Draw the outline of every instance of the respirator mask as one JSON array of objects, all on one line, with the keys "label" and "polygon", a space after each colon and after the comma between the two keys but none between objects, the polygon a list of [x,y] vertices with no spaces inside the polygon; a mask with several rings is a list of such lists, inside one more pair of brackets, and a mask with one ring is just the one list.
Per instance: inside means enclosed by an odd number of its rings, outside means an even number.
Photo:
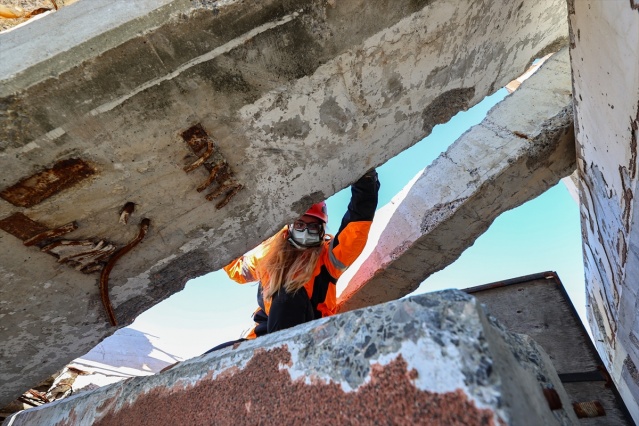
[{"label": "respirator mask", "polygon": [[324,224],[316,222],[311,223],[307,223],[302,220],[297,220],[288,226],[288,230],[289,236],[288,240],[290,244],[299,249],[317,246],[321,243],[324,235]]}]

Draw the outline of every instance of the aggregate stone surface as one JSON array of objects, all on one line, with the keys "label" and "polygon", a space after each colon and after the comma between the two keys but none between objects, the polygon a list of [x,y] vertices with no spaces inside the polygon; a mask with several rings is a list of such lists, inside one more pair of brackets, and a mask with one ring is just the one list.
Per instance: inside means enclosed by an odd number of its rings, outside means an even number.
[{"label": "aggregate stone surface", "polygon": [[551,411],[543,395],[543,388],[555,389],[566,408],[571,405],[548,358],[538,346],[524,336],[507,333],[471,296],[456,290],[448,290],[375,306],[304,324],[187,361],[163,373],[133,379],[18,414],[13,420],[12,426],[28,424],[172,424],[178,419],[189,424],[273,424],[311,422],[315,424],[368,424],[379,421],[384,424],[501,425],[576,424],[575,414],[563,408]]}]

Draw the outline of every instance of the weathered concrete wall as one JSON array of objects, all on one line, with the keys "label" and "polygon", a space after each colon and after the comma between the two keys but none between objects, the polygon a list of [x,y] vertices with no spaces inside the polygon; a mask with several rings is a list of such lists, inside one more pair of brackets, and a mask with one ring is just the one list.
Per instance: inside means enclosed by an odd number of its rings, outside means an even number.
[{"label": "weathered concrete wall", "polygon": [[639,422],[639,328],[638,303],[639,283],[639,211],[637,207],[637,142],[639,134],[639,5],[635,0],[602,2],[586,0],[573,1],[569,2],[571,34],[571,58],[574,78],[575,114],[575,127],[578,150],[578,168],[581,180],[580,192],[588,313],[595,343],[635,420]]},{"label": "weathered concrete wall", "polygon": [[[0,150],[1,187],[0,220],[22,212],[39,231],[76,221],[78,229],[62,237],[68,240],[105,240],[121,248],[138,233],[137,224],[143,216],[151,219],[150,231],[141,244],[117,262],[110,276],[111,298],[118,321],[128,323],[140,312],[181,289],[188,279],[216,269],[256,244],[313,203],[350,184],[367,169],[384,162],[429,133],[433,125],[474,104],[521,73],[532,60],[568,38],[564,4],[562,0],[466,2],[400,0],[393,2],[286,0],[247,2],[93,0],[74,4],[38,21],[0,36]],[[21,238],[0,231],[0,405],[89,349],[112,331],[100,304],[96,272],[84,275],[70,267],[77,258],[63,265],[39,249],[45,242],[27,248],[22,241],[37,231],[24,234],[27,218],[12,216],[5,227]],[[195,188],[204,183],[215,163],[226,161],[243,189],[220,210],[203,195],[220,187],[224,178],[200,194]],[[197,158],[180,135],[197,123],[214,139],[214,152],[208,163],[187,174],[183,169]],[[118,224],[118,212],[127,201],[137,204],[128,226]],[[77,158],[85,179],[58,161]],[[57,164],[55,168],[24,182],[21,188],[12,185]],[[107,257],[89,267],[99,269]],[[78,31],[61,31],[72,26]]]},{"label": "weathered concrete wall", "polygon": [[470,129],[417,177],[374,223],[371,237],[364,253],[353,267],[354,275],[344,275],[346,287],[340,296],[340,310],[344,311],[396,299],[414,291],[425,278],[456,260],[490,225],[498,215],[537,196],[574,171],[575,159],[572,108],[571,77],[568,50],[564,49],[552,57],[515,92],[491,109],[482,123]]},{"label": "weathered concrete wall", "polygon": [[[137,378],[21,413],[7,420],[13,426],[25,425],[182,424],[364,424],[495,425],[577,424],[571,404],[548,357],[540,346],[526,336],[508,333],[486,317],[482,307],[471,297],[459,291],[445,291],[390,303],[306,324],[185,362],[164,373],[153,376]],[[544,393],[555,396],[550,401],[561,408],[552,411]]]}]

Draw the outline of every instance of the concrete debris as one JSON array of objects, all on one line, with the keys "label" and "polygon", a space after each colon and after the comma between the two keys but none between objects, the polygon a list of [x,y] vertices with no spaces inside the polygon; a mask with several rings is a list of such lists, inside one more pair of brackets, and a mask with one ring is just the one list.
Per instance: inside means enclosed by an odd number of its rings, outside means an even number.
[{"label": "concrete debris", "polygon": [[[153,424],[180,422],[186,424],[293,424],[349,423],[355,420],[363,424],[498,425],[574,425],[578,421],[550,359],[536,343],[526,336],[508,333],[467,294],[450,290],[397,301],[320,320],[272,334],[181,363],[166,372],[146,377],[138,377],[52,404],[20,413],[11,418],[12,426],[32,424],[52,425],[69,423],[99,425],[143,422]],[[277,416],[273,416],[273,407],[277,407]]]},{"label": "concrete debris", "polygon": [[51,254],[57,257],[59,263],[64,263],[79,271],[85,272],[92,271],[94,266],[107,259],[116,249],[115,245],[102,240],[95,242],[88,240],[59,240],[43,247],[41,251]]},{"label": "concrete debris", "polygon": [[87,375],[87,372],[71,367],[65,367],[61,374],[55,378],[54,382],[51,387],[46,393],[46,397],[49,402],[52,401],[65,398],[73,393],[73,384],[79,375]]}]

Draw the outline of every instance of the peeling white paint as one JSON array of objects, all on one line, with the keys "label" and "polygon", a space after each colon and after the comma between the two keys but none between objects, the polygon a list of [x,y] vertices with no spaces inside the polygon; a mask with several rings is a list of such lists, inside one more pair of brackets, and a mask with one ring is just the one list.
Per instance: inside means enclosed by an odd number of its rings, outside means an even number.
[{"label": "peeling white paint", "polygon": [[570,4],[575,13],[569,16],[571,31],[571,54],[574,82],[576,137],[581,160],[579,166],[581,209],[588,316],[595,344],[635,422],[639,422],[639,382],[636,378],[636,372],[629,372],[625,363],[628,357],[635,365],[639,365],[639,347],[631,341],[633,332],[637,336],[639,328],[636,318],[636,307],[639,289],[637,285],[639,262],[637,250],[639,237],[638,202],[639,181],[637,156],[639,132],[631,130],[639,120],[639,13],[626,1],[605,2],[572,0]]}]

